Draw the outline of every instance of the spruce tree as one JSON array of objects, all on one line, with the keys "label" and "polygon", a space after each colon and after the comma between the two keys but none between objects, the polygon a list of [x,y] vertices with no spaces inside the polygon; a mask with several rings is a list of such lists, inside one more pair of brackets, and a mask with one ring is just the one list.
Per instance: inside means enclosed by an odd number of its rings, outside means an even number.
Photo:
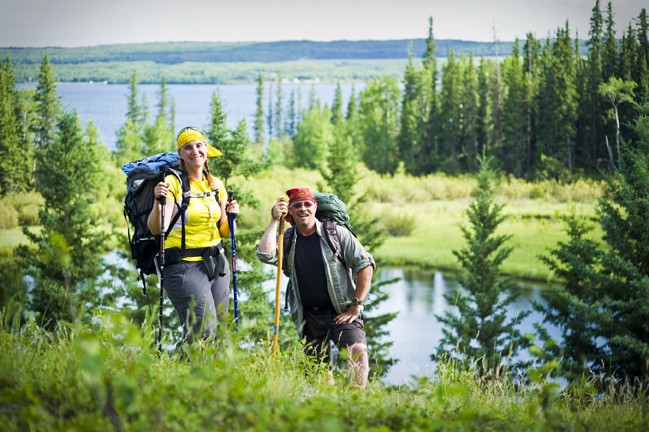
[{"label": "spruce tree", "polygon": [[4,62],[0,62],[0,196],[10,193],[28,191],[31,187],[32,153],[31,149],[27,144],[22,129],[21,120],[24,116],[18,93],[15,88],[16,84],[14,70],[8,57]]},{"label": "spruce tree", "polygon": [[435,359],[449,358],[462,363],[480,376],[495,372],[502,365],[511,364],[518,351],[528,345],[527,339],[521,335],[518,325],[530,312],[524,311],[513,317],[506,316],[510,306],[516,300],[518,287],[513,279],[502,274],[501,265],[511,255],[512,247],[504,245],[512,236],[497,233],[498,228],[505,218],[502,211],[503,205],[495,203],[494,173],[489,159],[482,159],[480,163],[474,199],[467,211],[469,225],[460,227],[466,243],[463,248],[453,251],[462,269],[457,279],[461,287],[453,288],[443,296],[450,306],[454,306],[458,311],[448,310],[437,318],[443,326],[443,336],[438,346]]},{"label": "spruce tree", "polygon": [[649,372],[649,302],[649,222],[647,216],[649,212],[649,107],[645,104],[641,109],[640,114],[633,124],[636,140],[622,147],[622,163],[617,174],[609,180],[610,193],[599,202],[598,210],[606,246],[602,257],[600,273],[590,282],[602,290],[602,308],[597,324],[610,355],[600,360],[610,367],[609,372],[615,376],[646,383]]},{"label": "spruce tree", "polygon": [[403,82],[403,92],[399,134],[397,138],[397,143],[399,160],[404,164],[405,171],[410,174],[417,174],[420,166],[419,160],[422,158],[427,159],[429,155],[421,153],[420,147],[421,143],[421,132],[423,128],[419,96],[420,90],[418,79],[419,75],[414,65],[412,54],[410,54],[404,75]]},{"label": "spruce tree", "polygon": [[55,77],[50,65],[48,55],[45,55],[39,71],[38,82],[34,98],[37,108],[37,113],[36,122],[33,127],[35,135],[35,144],[37,148],[41,148],[45,147],[53,142],[56,132],[56,124],[61,113],[61,104],[60,99],[56,92]]},{"label": "spruce tree", "polygon": [[60,321],[72,322],[77,318],[81,308],[96,305],[100,298],[97,288],[97,281],[102,272],[102,253],[106,253],[105,246],[106,235],[98,225],[98,217],[90,209],[95,200],[99,174],[97,152],[84,137],[77,113],[64,113],[56,125],[58,132],[54,139],[39,150],[36,173],[45,203],[39,213],[42,229],[35,233],[24,227],[23,232],[32,244],[17,247],[16,252],[27,274],[33,278],[33,287],[30,296],[30,308],[41,314],[40,321],[45,327],[52,328]]},{"label": "spruce tree", "polygon": [[362,138],[361,149],[362,160],[368,168],[382,174],[393,174],[398,167],[397,146],[397,138],[399,131],[399,119],[400,115],[399,102],[401,95],[397,80],[391,77],[382,77],[369,82],[366,88],[360,94],[359,120],[358,124]]},{"label": "spruce tree", "polygon": [[522,177],[526,173],[524,164],[527,154],[527,124],[526,119],[527,111],[526,98],[527,94],[522,65],[520,59],[519,41],[515,40],[512,55],[503,61],[503,76],[507,91],[504,101],[503,124],[503,150],[501,162],[503,170],[518,177]]},{"label": "spruce tree", "polygon": [[[572,381],[582,376],[588,376],[592,370],[599,370],[602,365],[592,360],[602,358],[602,352],[597,345],[598,332],[594,326],[602,306],[602,293],[593,282],[596,278],[596,271],[600,264],[600,243],[588,237],[593,228],[587,221],[573,214],[567,218],[566,227],[567,241],[559,242],[557,246],[541,259],[552,271],[559,281],[560,286],[555,289],[549,289],[544,292],[544,302],[534,302],[533,308],[544,315],[543,321],[560,330],[562,338],[562,344],[545,343],[547,353],[551,359],[561,359],[561,375]],[[538,322],[536,325],[542,340],[549,341],[548,331]]]},{"label": "spruce tree", "polygon": [[256,105],[254,126],[254,139],[256,144],[261,148],[265,143],[264,120],[263,95],[263,87],[264,83],[262,74],[260,73],[257,78],[256,97]]}]

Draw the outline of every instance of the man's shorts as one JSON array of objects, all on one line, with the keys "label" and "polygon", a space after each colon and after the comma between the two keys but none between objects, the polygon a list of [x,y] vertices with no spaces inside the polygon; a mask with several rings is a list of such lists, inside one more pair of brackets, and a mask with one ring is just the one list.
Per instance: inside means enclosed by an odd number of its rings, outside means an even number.
[{"label": "man's shorts", "polygon": [[359,318],[355,319],[352,323],[336,324],[334,319],[337,314],[335,310],[330,308],[314,307],[304,307],[305,329],[304,333],[306,340],[305,352],[310,355],[315,355],[320,362],[330,362],[330,346],[329,341],[333,341],[337,345],[339,349],[347,348],[356,343],[366,344],[366,335],[363,320]]}]

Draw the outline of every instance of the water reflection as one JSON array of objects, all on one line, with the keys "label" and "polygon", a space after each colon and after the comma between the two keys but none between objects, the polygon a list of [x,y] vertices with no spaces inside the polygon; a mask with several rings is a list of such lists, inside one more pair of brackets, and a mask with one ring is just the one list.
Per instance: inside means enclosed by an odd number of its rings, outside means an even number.
[{"label": "water reflection", "polygon": [[[389,295],[389,299],[379,306],[376,313],[399,312],[398,316],[388,324],[389,338],[393,343],[389,355],[400,360],[393,366],[383,381],[389,384],[402,384],[407,382],[413,377],[434,377],[435,365],[430,356],[436,349],[442,336],[441,326],[435,316],[442,314],[451,307],[442,296],[457,283],[439,271],[425,270],[414,268],[382,268],[378,279],[383,281],[395,278],[402,278],[398,282],[382,286],[383,291]],[[531,301],[543,302],[541,294],[542,286],[538,284],[521,283],[521,293],[516,302],[511,305],[508,315],[514,317],[521,312],[531,309]],[[542,321],[542,315],[533,313],[520,323],[519,329],[524,333],[533,332],[533,323]],[[557,329],[549,329],[550,335],[559,341],[559,335]],[[521,357],[525,358],[526,354],[522,352]]]}]

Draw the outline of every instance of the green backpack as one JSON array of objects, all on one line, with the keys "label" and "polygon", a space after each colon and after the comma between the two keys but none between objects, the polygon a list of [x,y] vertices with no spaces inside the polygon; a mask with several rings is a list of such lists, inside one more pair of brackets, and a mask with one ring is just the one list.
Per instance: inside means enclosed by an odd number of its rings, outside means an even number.
[{"label": "green backpack", "polygon": [[[332,193],[313,192],[318,206],[316,213],[316,218],[322,222],[325,230],[327,242],[335,256],[344,264],[344,258],[340,242],[336,228],[336,225],[340,225],[346,228],[356,237],[351,225],[350,220],[345,203],[336,195]],[[291,239],[296,228],[292,227],[284,232],[284,240],[283,257],[285,261],[292,245]]]}]

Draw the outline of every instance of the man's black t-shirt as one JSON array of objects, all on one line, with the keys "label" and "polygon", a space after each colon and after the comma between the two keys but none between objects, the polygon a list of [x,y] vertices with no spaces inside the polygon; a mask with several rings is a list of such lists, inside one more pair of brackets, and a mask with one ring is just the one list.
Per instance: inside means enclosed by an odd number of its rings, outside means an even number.
[{"label": "man's black t-shirt", "polygon": [[327,289],[327,285],[322,253],[320,246],[319,236],[315,233],[306,237],[297,232],[297,239],[295,251],[295,267],[300,294],[303,306],[308,307],[318,306],[323,307],[333,307]]}]

